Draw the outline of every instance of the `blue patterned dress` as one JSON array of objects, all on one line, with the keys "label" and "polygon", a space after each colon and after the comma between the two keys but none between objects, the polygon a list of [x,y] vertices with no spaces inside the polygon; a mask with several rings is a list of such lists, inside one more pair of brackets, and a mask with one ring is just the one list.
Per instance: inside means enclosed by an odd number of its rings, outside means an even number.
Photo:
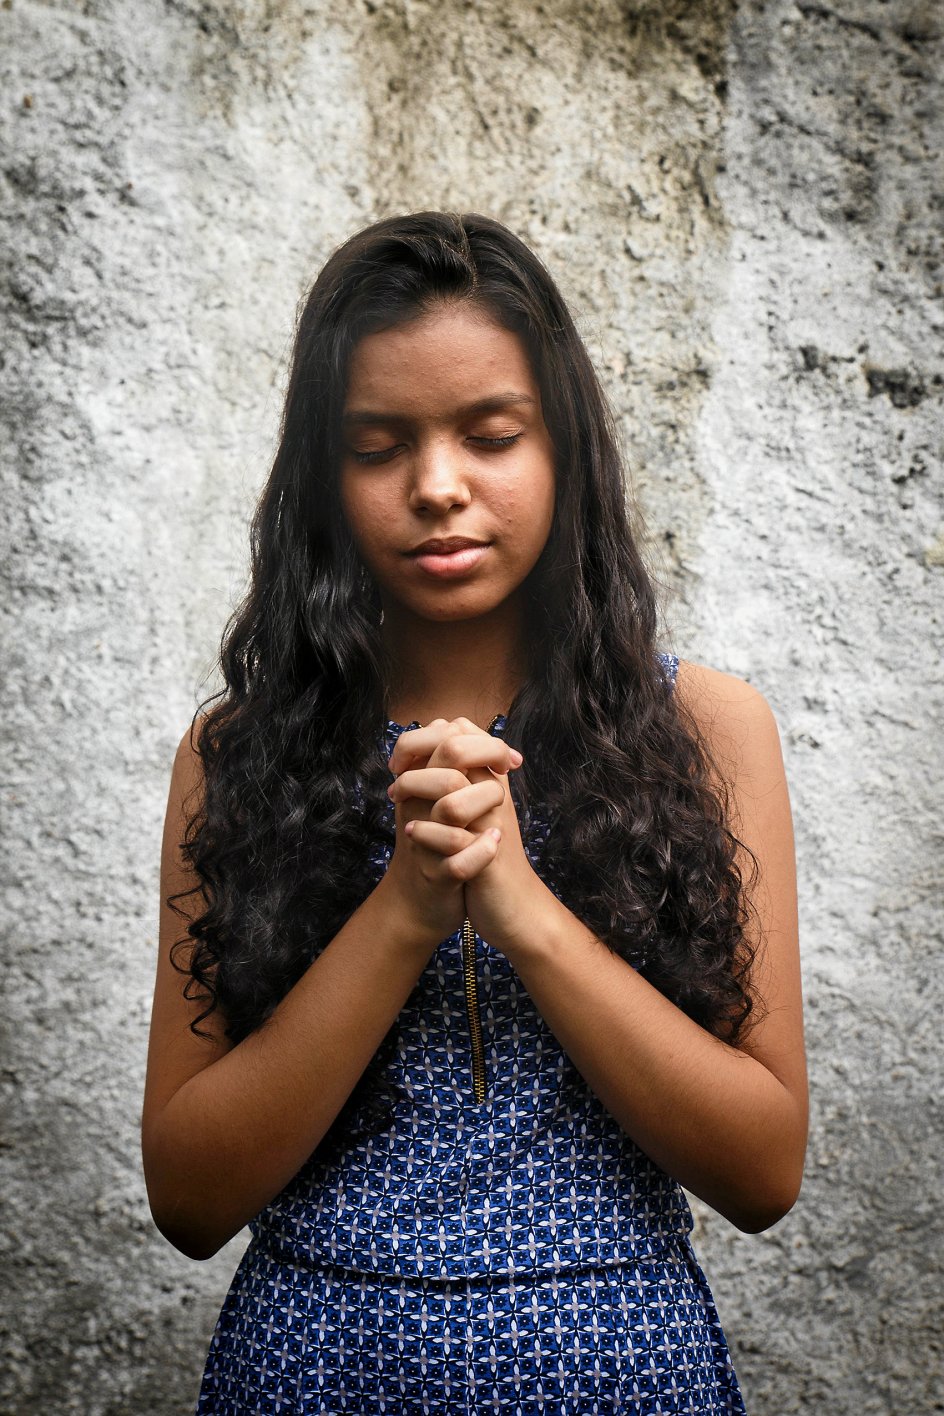
[{"label": "blue patterned dress", "polygon": [[[402,1096],[388,1129],[369,1135],[353,1124],[351,1137],[314,1156],[250,1225],[252,1237],[225,1300],[211,1343],[198,1402],[198,1416],[270,1413],[448,1416],[616,1413],[743,1416],[744,1408],[712,1297],[690,1247],[691,1214],[680,1186],[637,1148],[587,1086],[538,1012],[509,962],[466,924],[438,946],[400,1014],[396,1052],[383,1071]],[[404,727],[388,721],[384,744],[388,756]],[[385,846],[371,866],[377,878],[391,858]],[[664,672],[673,681],[678,660],[663,655]],[[500,714],[488,728],[500,736],[505,722]],[[533,834],[528,855],[537,869]]]}]

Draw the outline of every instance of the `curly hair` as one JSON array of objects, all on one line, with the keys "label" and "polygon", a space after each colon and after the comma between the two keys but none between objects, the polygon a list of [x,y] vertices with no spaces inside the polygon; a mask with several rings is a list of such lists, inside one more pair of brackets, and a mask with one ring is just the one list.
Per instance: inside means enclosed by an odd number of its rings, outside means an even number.
[{"label": "curly hair", "polygon": [[[385,811],[389,772],[380,749],[389,673],[381,641],[379,594],[355,548],[340,502],[341,419],[352,350],[363,336],[414,318],[443,301],[466,301],[521,337],[535,374],[554,451],[557,503],[547,544],[524,585],[530,654],[525,680],[507,713],[504,738],[524,752],[524,765],[509,780],[525,838],[538,815],[551,827],[541,848],[540,870],[574,914],[702,1027],[734,1043],[746,1033],[753,1007],[747,892],[737,860],[751,860],[729,828],[726,789],[691,716],[673,692],[656,652],[657,601],[638,546],[610,411],[562,295],[536,255],[504,226],[483,216],[426,212],[382,220],[349,239],[327,260],[300,311],[277,452],[251,526],[251,586],[222,636],[221,665],[225,687],[199,707],[190,733],[203,766],[201,791],[189,810],[183,853],[200,884],[170,900],[189,925],[171,955],[200,1011],[193,1029],[220,1008],[228,1037],[238,1042],[261,1024],[377,883],[365,863],[393,830]],[[354,1091],[358,1098],[394,1045],[396,1023]],[[202,911],[191,919],[176,902],[197,892]],[[374,1117],[389,1117],[389,1097]]]}]

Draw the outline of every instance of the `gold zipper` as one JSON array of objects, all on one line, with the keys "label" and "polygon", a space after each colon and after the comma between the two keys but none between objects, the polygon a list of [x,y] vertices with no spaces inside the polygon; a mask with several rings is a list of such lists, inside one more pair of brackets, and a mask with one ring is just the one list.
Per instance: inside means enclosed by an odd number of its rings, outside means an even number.
[{"label": "gold zipper", "polygon": [[466,1004],[471,1045],[471,1063],[473,1086],[476,1102],[481,1103],[485,1100],[486,1086],[483,1039],[478,1004],[475,951],[475,932],[468,916],[462,924],[462,957]]},{"label": "gold zipper", "polygon": [[[475,932],[470,919],[466,916],[462,926],[462,960],[466,1005],[471,1047],[471,1067],[474,1093],[477,1104],[484,1102],[486,1094],[486,1084],[484,1050],[481,1021],[478,1002],[475,949]],[[490,733],[501,715],[497,714],[488,725],[486,731]]]}]

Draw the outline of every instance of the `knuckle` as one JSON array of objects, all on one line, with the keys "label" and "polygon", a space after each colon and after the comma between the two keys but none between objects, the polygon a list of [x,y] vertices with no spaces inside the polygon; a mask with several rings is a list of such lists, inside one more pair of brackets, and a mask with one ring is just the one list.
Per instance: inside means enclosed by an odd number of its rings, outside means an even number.
[{"label": "knuckle", "polygon": [[477,795],[476,806],[482,808],[476,814],[480,814],[487,810],[492,810],[501,805],[504,799],[504,793],[496,794],[490,783],[483,782],[480,786],[484,789]]},{"label": "knuckle", "polygon": [[445,766],[454,766],[457,761],[459,756],[453,734],[452,737],[445,738],[438,748],[438,759]]}]

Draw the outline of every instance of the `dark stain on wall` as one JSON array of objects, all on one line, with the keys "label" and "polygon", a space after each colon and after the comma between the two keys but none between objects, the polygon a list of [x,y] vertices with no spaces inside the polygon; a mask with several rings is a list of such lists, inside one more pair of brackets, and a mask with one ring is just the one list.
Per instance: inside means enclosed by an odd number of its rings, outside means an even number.
[{"label": "dark stain on wall", "polygon": [[724,99],[727,94],[727,68],[726,51],[730,27],[736,8],[736,0],[707,0],[695,6],[688,0],[655,0],[636,4],[631,0],[621,0],[625,23],[631,36],[638,37],[640,50],[654,56],[667,46],[673,46],[693,61],[704,78],[713,85],[719,98]]}]

